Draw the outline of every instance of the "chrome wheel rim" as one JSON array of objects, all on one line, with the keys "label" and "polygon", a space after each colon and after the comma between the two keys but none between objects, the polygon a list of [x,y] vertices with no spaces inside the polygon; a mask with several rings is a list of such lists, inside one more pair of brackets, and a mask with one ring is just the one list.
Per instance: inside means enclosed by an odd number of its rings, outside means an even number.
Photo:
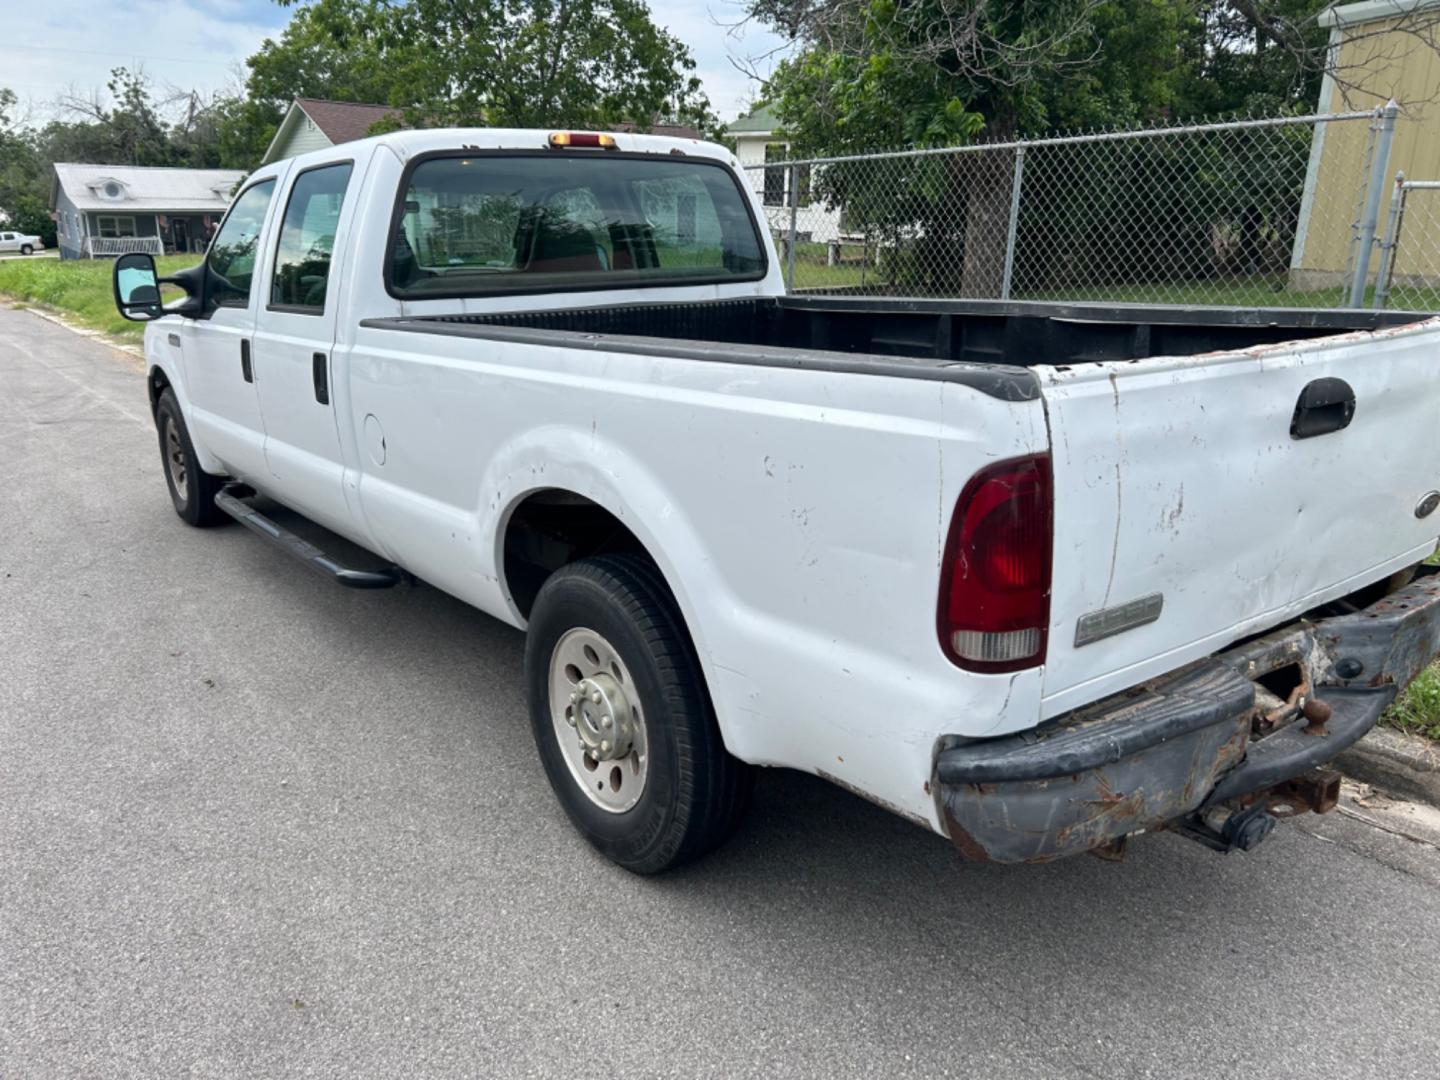
[{"label": "chrome wheel rim", "polygon": [[185,453],[174,418],[167,415],[164,433],[164,450],[169,477],[177,496],[182,503],[188,499],[188,472]]},{"label": "chrome wheel rim", "polygon": [[648,741],[643,711],[631,673],[617,650],[600,634],[588,628],[575,628],[566,632],[555,645],[549,667],[549,705],[555,737],[572,778],[593,804],[610,813],[623,813],[634,807],[644,791],[648,776]]}]

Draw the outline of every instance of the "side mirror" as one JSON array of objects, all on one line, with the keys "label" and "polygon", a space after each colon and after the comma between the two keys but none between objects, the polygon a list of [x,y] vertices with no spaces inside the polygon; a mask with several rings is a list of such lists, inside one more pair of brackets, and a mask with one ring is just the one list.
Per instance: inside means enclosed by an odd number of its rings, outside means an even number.
[{"label": "side mirror", "polygon": [[116,257],[113,269],[113,288],[115,303],[120,314],[130,321],[148,321],[159,318],[165,313],[162,305],[158,277],[153,257],[147,253],[128,253]]}]

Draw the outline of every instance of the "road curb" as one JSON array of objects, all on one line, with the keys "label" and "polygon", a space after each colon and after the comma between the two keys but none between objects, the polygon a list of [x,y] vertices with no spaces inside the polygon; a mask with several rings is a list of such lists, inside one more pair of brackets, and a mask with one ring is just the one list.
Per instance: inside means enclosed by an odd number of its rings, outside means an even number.
[{"label": "road curb", "polygon": [[1435,806],[1440,807],[1440,746],[1429,740],[1378,726],[1365,735],[1360,741],[1337,757],[1334,764],[1346,775],[1381,789]]}]

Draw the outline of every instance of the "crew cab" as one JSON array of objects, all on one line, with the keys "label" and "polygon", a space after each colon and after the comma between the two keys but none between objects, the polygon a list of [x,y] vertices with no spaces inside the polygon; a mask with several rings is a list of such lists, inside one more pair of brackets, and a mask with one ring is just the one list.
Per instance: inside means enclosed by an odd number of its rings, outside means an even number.
[{"label": "crew cab", "polygon": [[[186,294],[166,307],[148,255],[115,261],[116,304],[145,328],[149,394],[173,507],[193,526],[233,517],[345,587],[376,588],[418,578],[527,633],[524,677],[539,760],[570,820],[606,855],[635,872],[658,872],[717,846],[740,820],[757,766],[813,772],[950,839],[964,856],[1001,862],[1043,861],[1087,850],[1114,856],[1136,834],[1170,828],[1221,851],[1252,849],[1283,815],[1333,807],[1339,778],[1323,766],[1371,727],[1397,693],[1440,651],[1440,579],[1427,563],[1440,530],[1440,321],[1391,312],[1133,307],[787,294],[757,196],[722,146],[628,133],[432,129],[388,134],[261,167],[240,189],[202,264],[167,280]],[[326,530],[306,534],[281,522],[276,503]]]}]

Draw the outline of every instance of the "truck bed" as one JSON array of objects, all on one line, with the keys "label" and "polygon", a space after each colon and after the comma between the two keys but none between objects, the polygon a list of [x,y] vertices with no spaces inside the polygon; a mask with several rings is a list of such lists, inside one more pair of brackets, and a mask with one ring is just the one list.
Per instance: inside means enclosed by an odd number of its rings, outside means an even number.
[{"label": "truck bed", "polygon": [[701,360],[807,368],[961,382],[1001,398],[1025,401],[1038,395],[1038,384],[1025,368],[1032,365],[1068,366],[1160,356],[1181,356],[1403,325],[1422,317],[1407,312],[1322,309],[1249,309],[1147,305],[1118,306],[1036,302],[787,296],[535,311],[419,316],[366,320],[366,326],[508,341],[554,344],[559,333],[570,347],[659,354]]}]

